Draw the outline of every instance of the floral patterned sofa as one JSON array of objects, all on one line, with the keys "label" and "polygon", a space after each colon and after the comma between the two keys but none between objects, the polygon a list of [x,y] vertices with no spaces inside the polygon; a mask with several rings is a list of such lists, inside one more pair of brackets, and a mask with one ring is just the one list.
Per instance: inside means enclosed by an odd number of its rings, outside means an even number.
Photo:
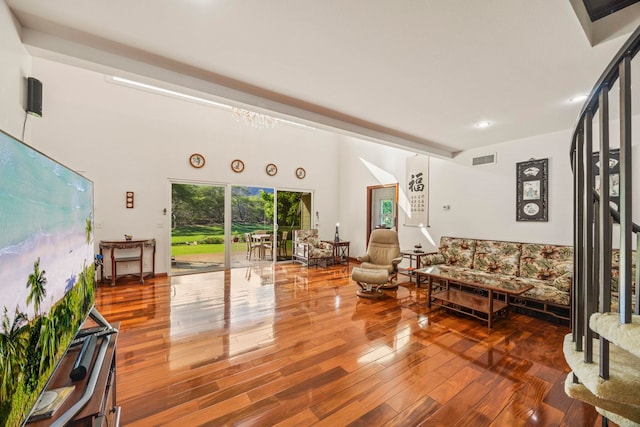
[{"label": "floral patterned sofa", "polygon": [[[611,284],[611,297],[612,311],[618,311],[619,293],[619,287],[618,283],[620,274],[620,253],[619,249],[614,249],[612,253],[612,261]],[[635,284],[636,272],[636,265],[637,255],[635,250],[632,250],[631,256],[632,264],[632,270],[631,275],[633,279],[632,292],[632,306],[635,307],[636,283]]]},{"label": "floral patterned sofa", "polygon": [[513,283],[525,283],[535,286],[520,296],[510,298],[511,305],[548,314],[568,321],[570,312],[573,259],[573,247],[567,246],[471,239],[448,237],[441,237],[439,252],[422,257],[422,266],[440,264],[440,270],[470,281],[486,278],[502,281],[507,289]]},{"label": "floral patterned sofa", "polygon": [[321,262],[326,266],[334,261],[333,257],[334,253],[333,244],[321,241],[318,236],[318,229],[302,229],[300,230],[294,230],[292,244],[292,258],[294,262],[299,262],[308,266],[314,265],[318,266]]}]

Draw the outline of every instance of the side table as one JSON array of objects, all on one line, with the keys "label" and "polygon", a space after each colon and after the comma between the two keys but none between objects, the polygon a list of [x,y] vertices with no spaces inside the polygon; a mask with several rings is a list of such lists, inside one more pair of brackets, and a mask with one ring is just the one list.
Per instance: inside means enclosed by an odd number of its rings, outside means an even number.
[{"label": "side table", "polygon": [[[398,271],[399,273],[409,277],[409,280],[412,281],[415,276],[414,270],[421,267],[421,258],[428,255],[432,253],[424,252],[417,252],[414,250],[401,250],[402,257],[405,259],[409,259],[409,268],[400,268]],[[418,280],[417,282],[418,286],[420,283]]]},{"label": "side table", "polygon": [[349,264],[350,246],[350,241],[335,241],[325,240],[323,242],[333,244],[333,255],[335,264]]}]

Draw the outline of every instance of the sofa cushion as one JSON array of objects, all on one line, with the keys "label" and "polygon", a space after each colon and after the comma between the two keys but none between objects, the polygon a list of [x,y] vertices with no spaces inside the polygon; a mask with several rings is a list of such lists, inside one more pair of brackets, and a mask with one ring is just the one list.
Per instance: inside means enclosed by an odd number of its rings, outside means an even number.
[{"label": "sofa cushion", "polygon": [[496,273],[508,275],[518,275],[520,265],[521,247],[520,243],[500,241],[482,240],[477,240],[476,245],[473,268],[480,271],[484,271],[490,273]]},{"label": "sofa cushion", "polygon": [[298,230],[294,230],[294,241],[308,243],[313,246],[317,246],[319,241],[318,234],[318,229],[300,229]]},{"label": "sofa cushion", "polygon": [[[611,290],[614,292],[618,292],[619,288],[620,262],[620,249],[612,249],[612,260],[611,283]],[[636,271],[636,251],[632,250],[631,258],[632,268],[631,276],[632,283],[635,283]]]},{"label": "sofa cushion", "polygon": [[425,267],[433,265],[443,264],[445,263],[445,259],[443,255],[439,253],[430,253],[430,254],[420,257],[421,259],[421,267]]},{"label": "sofa cushion", "polygon": [[[614,312],[618,312],[620,311],[619,302],[619,292],[615,291],[612,291],[611,296],[611,309],[610,311]],[[635,294],[635,285],[632,289],[632,295],[631,300],[632,310],[635,310],[636,295]]]},{"label": "sofa cushion", "polygon": [[476,241],[472,239],[455,238],[443,236],[441,238],[439,251],[444,257],[446,264],[456,266],[468,268],[472,268],[475,249]]},{"label": "sofa cushion", "polygon": [[310,258],[325,258],[333,256],[333,246],[324,242],[320,242],[318,247],[310,246]]},{"label": "sofa cushion", "polygon": [[568,292],[562,291],[553,286],[549,280],[534,279],[518,277],[515,280],[521,283],[533,285],[533,288],[527,291],[520,296],[543,302],[551,303],[559,305],[570,306],[570,293]]},{"label": "sofa cushion", "polygon": [[521,295],[522,297],[534,299],[539,301],[568,306],[570,303],[570,296],[569,292],[562,291],[553,286],[548,280],[533,279],[490,273],[471,269],[448,266],[441,266],[440,270],[444,275],[454,279],[475,283],[482,283],[507,290],[517,289],[517,285],[531,285],[534,287]]},{"label": "sofa cushion", "polygon": [[570,292],[572,284],[573,274],[572,272],[568,272],[553,280],[553,286],[557,289],[564,292]]},{"label": "sofa cushion", "polygon": [[[520,264],[520,276],[526,278],[544,280],[551,282],[566,273],[572,271],[573,259],[573,248],[569,246],[551,245],[523,243]],[[546,284],[551,286],[551,283]]]}]

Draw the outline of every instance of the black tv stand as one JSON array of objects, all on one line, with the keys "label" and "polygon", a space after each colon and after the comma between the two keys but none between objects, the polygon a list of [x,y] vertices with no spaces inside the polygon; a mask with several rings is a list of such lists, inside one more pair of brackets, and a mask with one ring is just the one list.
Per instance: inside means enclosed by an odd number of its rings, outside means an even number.
[{"label": "black tv stand", "polygon": [[[75,385],[75,389],[61,407],[54,413],[53,417],[28,423],[26,427],[57,426],[119,426],[120,410],[116,403],[116,352],[119,322],[111,326],[94,308],[89,316],[95,323],[108,329],[109,333],[97,333],[96,350],[91,361],[91,371],[86,377],[78,381],[73,381],[69,376],[82,346],[71,346],[49,381],[47,389],[53,389],[66,386]],[[88,319],[84,326],[93,326],[86,323],[91,323]]]}]

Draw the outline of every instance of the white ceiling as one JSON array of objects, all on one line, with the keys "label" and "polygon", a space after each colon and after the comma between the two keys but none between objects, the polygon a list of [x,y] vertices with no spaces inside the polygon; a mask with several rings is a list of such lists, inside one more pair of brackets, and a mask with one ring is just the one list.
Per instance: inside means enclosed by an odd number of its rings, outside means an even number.
[{"label": "white ceiling", "polygon": [[[448,156],[458,151],[572,128],[582,104],[569,104],[569,97],[588,92],[629,34],[591,46],[569,0],[238,0],[5,0],[21,26],[21,39],[33,54],[105,72],[150,81],[160,81],[168,87],[177,87],[215,99],[221,97],[240,105],[251,105],[270,111],[272,115],[295,117],[327,126],[418,151]],[[477,129],[473,125],[485,119],[495,124],[487,129]]]}]

